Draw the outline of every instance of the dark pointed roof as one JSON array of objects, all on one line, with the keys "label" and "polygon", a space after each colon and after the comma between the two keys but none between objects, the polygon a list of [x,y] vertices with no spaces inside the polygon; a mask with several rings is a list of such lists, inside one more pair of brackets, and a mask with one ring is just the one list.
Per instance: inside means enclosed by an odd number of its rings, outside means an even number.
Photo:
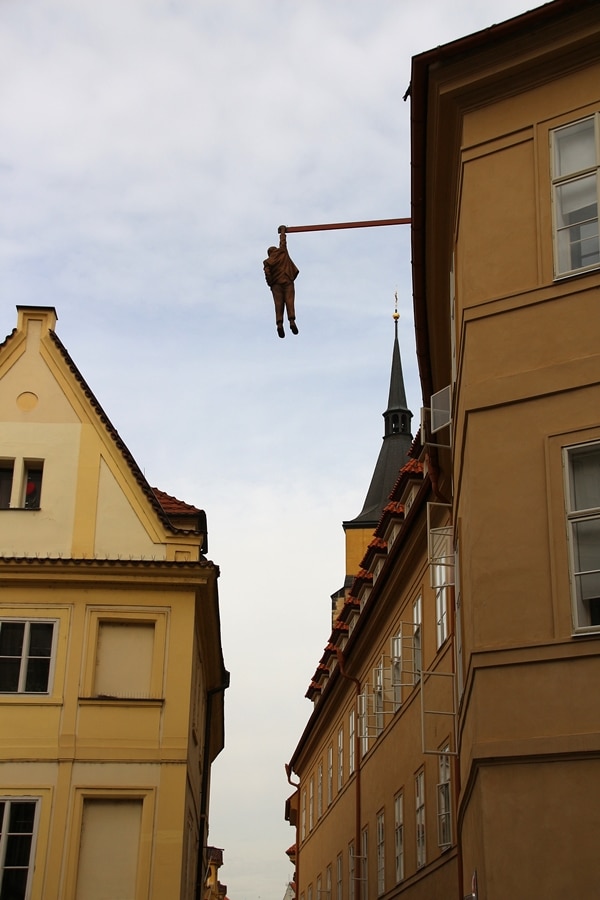
[{"label": "dark pointed roof", "polygon": [[394,312],[394,326],[395,332],[393,348],[388,406],[384,414],[384,432],[383,441],[363,507],[359,515],[354,519],[343,523],[344,529],[355,528],[376,527],[402,466],[406,463],[412,441],[411,428],[412,413],[407,407],[398,339],[398,313]]}]

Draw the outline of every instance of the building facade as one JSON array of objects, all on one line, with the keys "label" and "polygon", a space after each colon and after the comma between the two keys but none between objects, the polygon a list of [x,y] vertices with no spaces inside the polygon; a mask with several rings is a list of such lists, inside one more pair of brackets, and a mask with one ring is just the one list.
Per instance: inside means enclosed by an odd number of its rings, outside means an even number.
[{"label": "building facade", "polygon": [[203,895],[211,764],[223,745],[223,702],[228,679],[221,648],[216,566],[206,558],[206,515],[199,509],[151,488],[57,336],[54,308],[19,307],[17,326],[0,347],[0,871],[1,896],[14,900],[191,898]]},{"label": "building facade", "polygon": [[498,899],[595,895],[597,880],[596,836],[600,825],[600,706],[589,687],[600,675],[600,248],[598,236],[598,170],[600,162],[600,8],[596,3],[555,1],[529,13],[414,58],[411,77],[413,283],[418,361],[424,406],[421,431],[375,531],[308,694],[316,705],[289,764],[298,777],[298,897],[315,900],[320,889],[338,900],[385,897]]}]

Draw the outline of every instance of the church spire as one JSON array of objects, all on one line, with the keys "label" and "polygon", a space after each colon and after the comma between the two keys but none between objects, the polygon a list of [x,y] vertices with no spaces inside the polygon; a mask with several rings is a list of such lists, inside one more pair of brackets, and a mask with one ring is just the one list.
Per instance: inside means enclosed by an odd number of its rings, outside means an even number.
[{"label": "church spire", "polygon": [[375,528],[398,476],[400,468],[405,464],[412,441],[411,428],[412,413],[407,407],[398,336],[398,324],[397,295],[394,316],[394,338],[389,392],[387,408],[383,414],[384,422],[384,430],[383,441],[363,507],[359,515],[354,519],[343,523],[345,528]]}]

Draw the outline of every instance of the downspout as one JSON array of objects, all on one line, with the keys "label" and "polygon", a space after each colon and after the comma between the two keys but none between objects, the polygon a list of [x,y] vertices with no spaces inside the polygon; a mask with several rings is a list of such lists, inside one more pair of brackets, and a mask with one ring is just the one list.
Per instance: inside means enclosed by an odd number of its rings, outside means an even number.
[{"label": "downspout", "polygon": [[[294,896],[297,900],[298,896],[300,868],[300,857],[299,834],[299,823],[298,819],[299,813],[299,808],[296,816],[295,837],[295,861],[294,884]],[[285,769],[288,783],[298,791],[301,782],[294,782],[291,780],[292,768],[290,764],[286,762]]]},{"label": "downspout", "polygon": [[361,878],[362,874],[361,867],[362,856],[361,837],[361,767],[359,725],[360,720],[358,699],[361,692],[361,685],[360,680],[348,674],[345,669],[345,660],[342,648],[336,647],[335,651],[340,671],[343,677],[353,682],[356,688],[355,703],[356,720],[355,725],[355,734],[354,738],[355,744],[354,754],[355,758],[355,839],[354,872],[355,889],[354,895],[357,900],[361,897]]},{"label": "downspout", "polygon": [[211,736],[211,730],[213,699],[217,694],[224,693],[230,683],[230,673],[224,670],[223,677],[223,682],[215,688],[207,690],[207,699],[204,732],[204,741],[203,766],[201,784],[199,828],[199,841],[196,871],[196,882],[194,894],[195,900],[202,900],[202,890],[206,876],[204,861],[205,850],[208,834],[208,791],[210,771],[209,751]]}]

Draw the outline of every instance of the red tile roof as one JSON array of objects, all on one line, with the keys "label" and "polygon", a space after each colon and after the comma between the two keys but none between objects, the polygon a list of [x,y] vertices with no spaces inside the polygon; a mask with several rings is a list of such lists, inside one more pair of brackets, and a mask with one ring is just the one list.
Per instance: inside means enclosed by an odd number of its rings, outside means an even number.
[{"label": "red tile roof", "polygon": [[154,486],[152,489],[156,497],[162,508],[167,515],[187,515],[185,514],[195,515],[201,512],[198,508],[162,491]]}]

